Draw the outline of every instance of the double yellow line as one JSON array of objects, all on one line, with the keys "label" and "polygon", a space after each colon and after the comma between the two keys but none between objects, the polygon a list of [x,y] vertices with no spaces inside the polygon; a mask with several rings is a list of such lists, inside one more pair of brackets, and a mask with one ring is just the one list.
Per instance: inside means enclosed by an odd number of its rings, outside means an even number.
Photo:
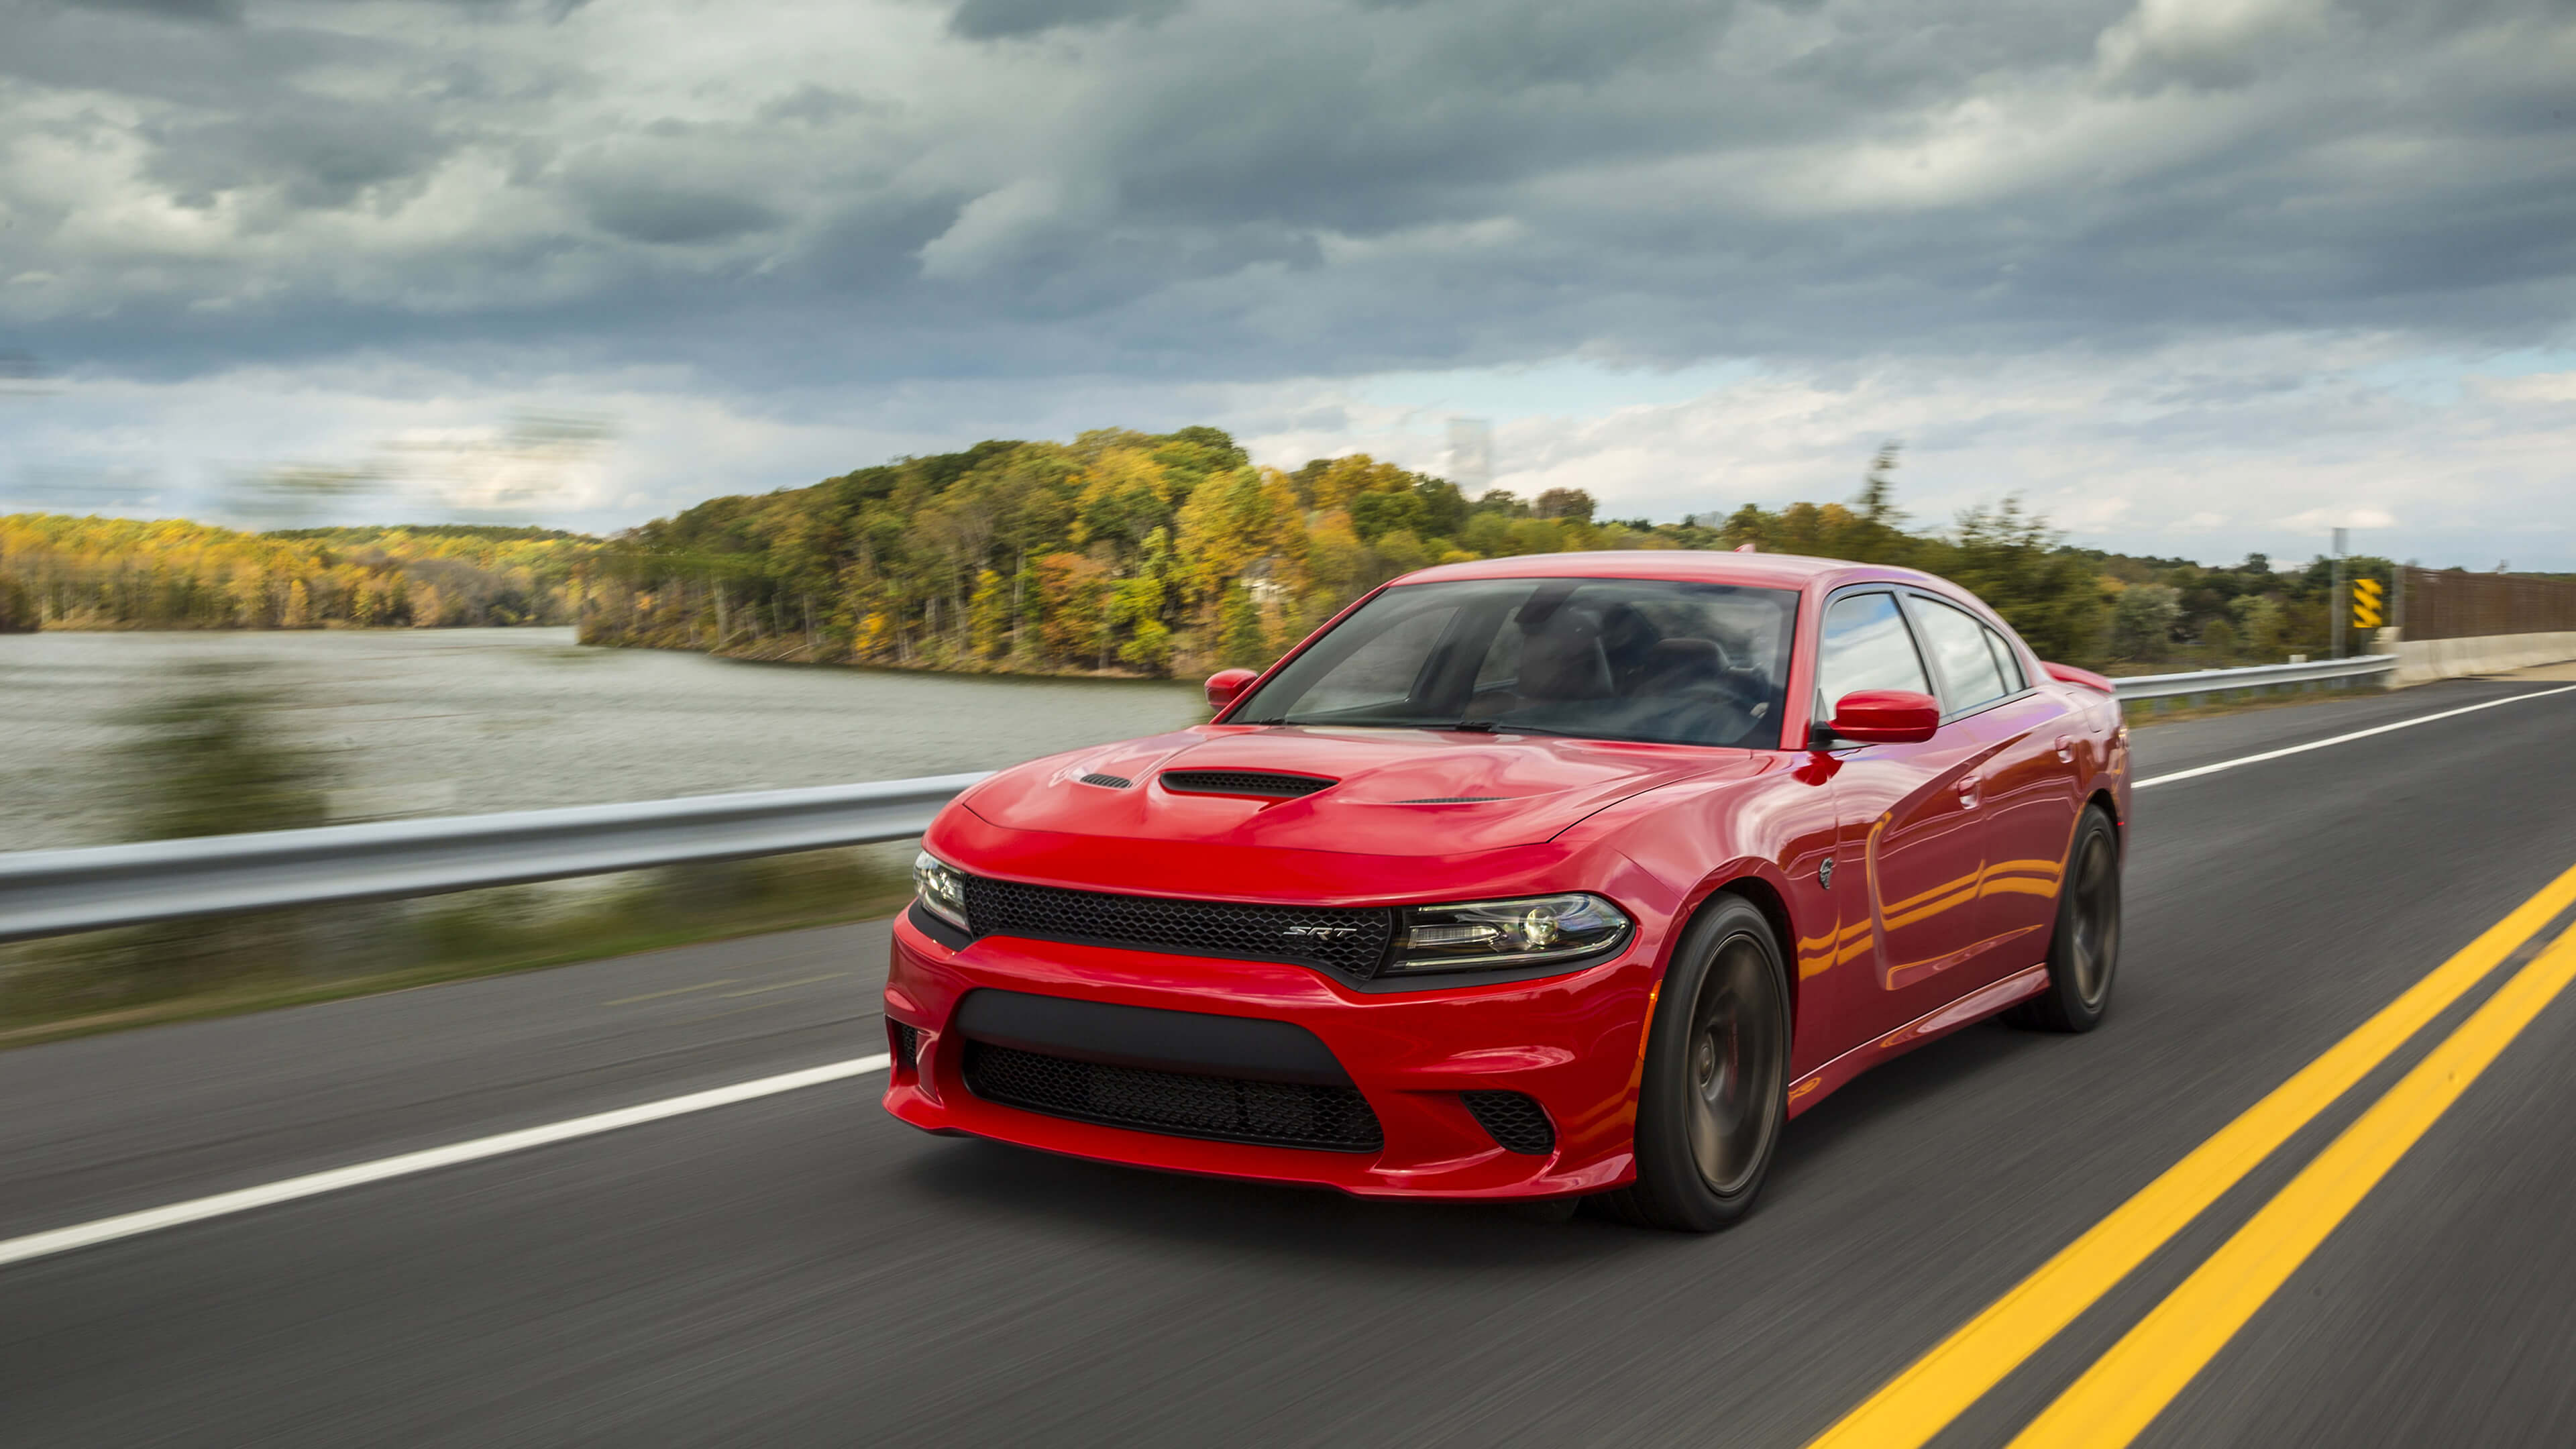
[{"label": "double yellow line", "polygon": [[[2576,869],[2569,870],[2180,1161],[1812,1441],[1809,1449],[1909,1449],[1931,1439],[2289,1139],[2576,903]],[[2526,965],[2322,1153],[2015,1439],[2016,1446],[2125,1446],[2170,1402],[2479,1074],[2576,976],[2576,932],[2570,932]]]}]

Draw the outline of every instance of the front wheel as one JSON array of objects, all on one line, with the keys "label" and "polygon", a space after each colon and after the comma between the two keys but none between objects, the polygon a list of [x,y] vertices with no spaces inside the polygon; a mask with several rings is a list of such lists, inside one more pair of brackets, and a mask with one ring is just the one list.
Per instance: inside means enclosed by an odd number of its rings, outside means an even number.
[{"label": "front wheel", "polygon": [[1790,1022],[1785,970],[1779,945],[1761,912],[1740,897],[1721,894],[1692,923],[1659,992],[1640,1080],[1636,1127],[1636,1181],[1606,1197],[1604,1205],[1628,1222],[1680,1231],[1707,1232],[1729,1227],[1748,1213],[1772,1162],[1786,1117]]},{"label": "front wheel", "polygon": [[2047,988],[2008,1014],[2014,1025],[2064,1032],[2092,1031],[2106,1012],[2118,959],[2121,928],[2121,863],[2116,830],[2108,814],[2097,805],[2086,807],[2078,824],[2060,894],[2060,902],[2047,962]]}]

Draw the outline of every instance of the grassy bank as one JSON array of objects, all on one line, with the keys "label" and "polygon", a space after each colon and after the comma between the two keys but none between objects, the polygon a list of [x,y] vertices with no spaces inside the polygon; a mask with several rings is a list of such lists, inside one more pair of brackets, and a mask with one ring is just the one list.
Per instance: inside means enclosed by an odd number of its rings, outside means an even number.
[{"label": "grassy bank", "polygon": [[2197,696],[2172,696],[2161,699],[2129,701],[2122,705],[2125,720],[2134,728],[2252,711],[2367,697],[2383,692],[2381,685],[2373,680],[2331,681],[2314,690],[2293,688],[2213,690]]}]

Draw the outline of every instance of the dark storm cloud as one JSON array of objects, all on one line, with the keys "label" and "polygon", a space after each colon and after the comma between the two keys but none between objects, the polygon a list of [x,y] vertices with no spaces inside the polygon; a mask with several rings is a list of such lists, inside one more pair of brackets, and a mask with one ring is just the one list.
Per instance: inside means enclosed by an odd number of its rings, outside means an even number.
[{"label": "dark storm cloud", "polygon": [[287,204],[300,209],[348,206],[365,189],[413,177],[446,156],[458,142],[442,131],[431,106],[359,105],[306,95],[282,104],[263,104],[252,114],[158,128],[150,133],[156,145],[148,173],[184,205],[203,207],[223,192],[261,186],[279,187]]},{"label": "dark storm cloud", "polygon": [[988,39],[1030,35],[1062,27],[1097,26],[1124,19],[1155,20],[1179,10],[1182,0],[965,0],[950,17],[950,31],[965,38]]},{"label": "dark storm cloud", "polygon": [[825,86],[809,83],[788,94],[764,103],[755,114],[758,121],[772,124],[786,122],[818,126],[827,125],[846,116],[866,114],[881,108],[863,97]]},{"label": "dark storm cloud", "polygon": [[578,185],[575,191],[589,220],[609,233],[626,239],[654,245],[684,245],[716,241],[774,227],[782,218],[760,202],[718,192],[637,182],[605,181]]},{"label": "dark storm cloud", "polygon": [[[163,370],[221,356],[326,357],[369,346],[517,350],[570,366],[679,361],[740,381],[1079,371],[1199,380],[1509,363],[1574,351],[1646,363],[1746,355],[1820,363],[1875,354],[2151,349],[2194,337],[2322,329],[2400,333],[2435,348],[2542,344],[2565,336],[2576,267],[2576,137],[2564,80],[2576,18],[2546,1],[2426,7],[2299,0],[1937,0],[1925,5],[1514,1],[1356,5],[1323,0],[973,0],[944,14],[900,0],[704,33],[707,12],[633,4],[572,10],[533,4],[352,11],[254,8],[222,31],[46,8],[0,11],[0,70],[18,76],[19,147],[0,158],[0,277],[0,340],[106,366]],[[140,227],[102,246],[88,218],[173,206],[231,228],[231,242]]]},{"label": "dark storm cloud", "polygon": [[54,0],[66,8],[129,12],[169,19],[227,23],[240,21],[242,14],[241,0]]}]

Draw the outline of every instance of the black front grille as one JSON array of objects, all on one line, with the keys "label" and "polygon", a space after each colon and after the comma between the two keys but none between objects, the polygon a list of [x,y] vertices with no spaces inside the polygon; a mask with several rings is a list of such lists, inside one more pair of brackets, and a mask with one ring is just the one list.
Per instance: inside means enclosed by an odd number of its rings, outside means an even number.
[{"label": "black front grille", "polygon": [[1474,1091],[1461,1093],[1465,1105],[1494,1140],[1509,1152],[1530,1155],[1546,1155],[1554,1150],[1555,1140],[1552,1124],[1539,1104],[1528,1095],[1507,1091]]},{"label": "black front grille", "polygon": [[967,877],[967,916],[974,932],[1198,955],[1321,965],[1361,980],[1374,974],[1393,932],[1391,914],[1385,909],[1282,906],[1135,897]]},{"label": "black front grille", "polygon": [[1165,788],[1174,792],[1239,795],[1284,799],[1300,798],[1325,789],[1339,781],[1333,779],[1272,772],[1205,770],[1168,770],[1158,777]]},{"label": "black front grille", "polygon": [[986,1100],[1054,1116],[1173,1135],[1332,1151],[1373,1152],[1383,1148],[1383,1131],[1364,1097],[1355,1088],[1266,1081],[1097,1064],[970,1040],[965,1043],[962,1070],[968,1089]]},{"label": "black front grille", "polygon": [[1112,789],[1124,789],[1131,788],[1133,782],[1127,778],[1110,774],[1095,772],[1079,777],[1081,783]]}]

